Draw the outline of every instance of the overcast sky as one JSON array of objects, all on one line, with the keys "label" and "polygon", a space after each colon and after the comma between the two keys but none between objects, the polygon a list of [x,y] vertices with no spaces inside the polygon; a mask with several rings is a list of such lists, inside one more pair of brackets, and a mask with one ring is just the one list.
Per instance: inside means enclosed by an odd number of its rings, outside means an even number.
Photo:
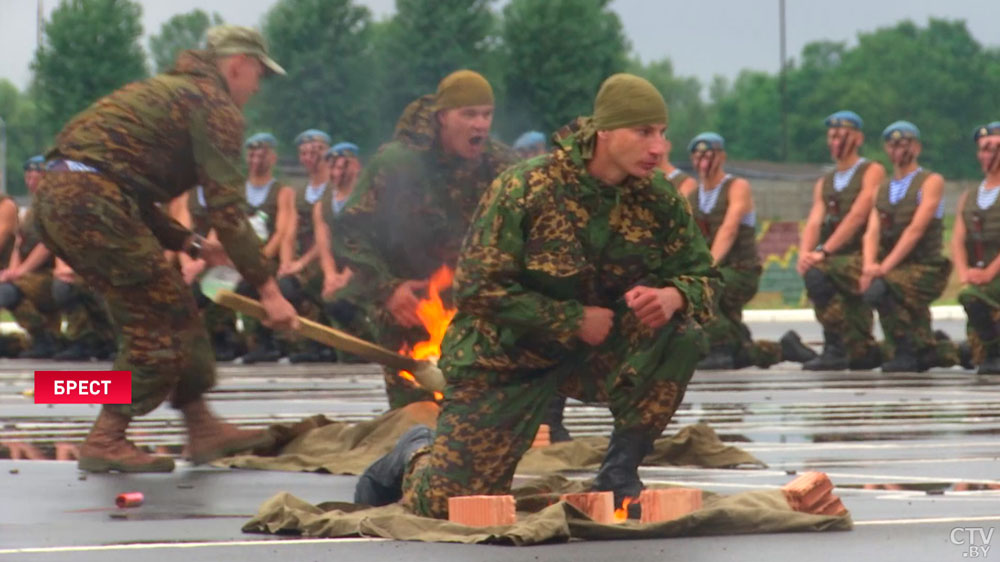
[{"label": "overcast sky", "polygon": [[[610,6],[619,13],[634,50],[644,61],[671,57],[677,75],[695,75],[706,85],[715,74],[733,78],[743,68],[776,71],[779,65],[778,0],[713,0],[706,2],[667,0],[614,0]],[[788,55],[795,58],[806,43],[821,39],[853,42],[858,32],[891,25],[902,19],[911,19],[923,25],[930,16],[966,20],[973,36],[985,45],[1000,46],[997,24],[1000,19],[1000,3],[995,0],[838,0],[831,2],[811,0],[786,0]],[[30,64],[36,44],[36,0],[0,0],[0,75],[23,89],[30,79]],[[143,5],[144,47],[148,47],[148,34],[157,32],[161,24],[173,15],[199,8],[219,12],[228,23],[257,26],[273,0],[138,0]],[[371,9],[377,18],[387,17],[394,9],[394,0],[355,0]],[[41,0],[48,14],[57,4],[57,0]]]}]

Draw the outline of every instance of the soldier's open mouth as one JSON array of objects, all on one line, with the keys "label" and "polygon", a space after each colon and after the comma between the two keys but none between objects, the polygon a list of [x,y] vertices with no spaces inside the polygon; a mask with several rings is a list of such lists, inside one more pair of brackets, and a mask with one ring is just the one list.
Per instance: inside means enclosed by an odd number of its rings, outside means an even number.
[{"label": "soldier's open mouth", "polygon": [[472,136],[469,141],[472,146],[478,146],[482,144],[485,139],[485,137],[481,136]]}]

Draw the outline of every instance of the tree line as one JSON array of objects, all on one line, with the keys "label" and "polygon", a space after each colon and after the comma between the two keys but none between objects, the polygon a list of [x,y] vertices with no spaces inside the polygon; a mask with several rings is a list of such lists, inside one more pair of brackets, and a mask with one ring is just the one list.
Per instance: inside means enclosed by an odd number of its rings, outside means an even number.
[{"label": "tree line", "polygon": [[[865,118],[866,156],[883,158],[878,138],[884,125],[901,118],[915,122],[922,130],[925,147],[922,163],[952,178],[971,178],[978,173],[969,138],[974,125],[1000,118],[1000,47],[984,47],[973,38],[964,22],[932,19],[922,26],[909,21],[857,35],[857,45],[827,41],[809,43],[781,74],[747,70],[731,81],[718,76],[709,84],[675,73],[669,56],[646,62],[635,57],[618,15],[609,6],[611,0],[511,0],[498,10],[493,0],[396,0],[395,14],[377,21],[369,9],[353,0],[276,0],[259,25],[288,77],[266,81],[247,109],[247,131],[270,130],[284,143],[283,155],[292,158],[291,138],[310,126],[326,130],[337,140],[352,140],[370,154],[389,136],[402,109],[414,98],[434,91],[439,80],[454,69],[471,68],[484,74],[493,85],[498,102],[494,132],[508,142],[527,129],[553,131],[577,115],[588,114],[599,83],[612,72],[628,71],[644,76],[659,88],[669,103],[674,160],[684,160],[687,141],[699,131],[710,129],[725,135],[730,158],[798,162],[828,161],[822,119],[832,111],[849,107]],[[101,96],[126,83],[169,68],[179,50],[198,47],[207,28],[223,19],[199,9],[172,17],[150,39],[147,52],[142,45],[141,6],[133,0],[62,0],[45,25],[45,40],[32,61],[33,79],[26,92],[0,80],[0,115],[8,126],[8,192],[23,193],[20,168],[24,159],[44,148],[66,120]]]}]

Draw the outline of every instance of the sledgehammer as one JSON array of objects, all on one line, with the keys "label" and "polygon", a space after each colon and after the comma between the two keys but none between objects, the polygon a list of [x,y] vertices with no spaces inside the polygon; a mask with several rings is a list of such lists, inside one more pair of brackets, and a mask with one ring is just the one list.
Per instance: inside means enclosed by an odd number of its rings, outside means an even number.
[{"label": "sledgehammer", "polygon": [[[362,358],[396,369],[410,371],[421,387],[431,391],[442,391],[445,386],[445,379],[437,366],[428,361],[420,361],[402,355],[339,330],[299,317],[297,333],[311,340],[355,355]],[[220,305],[245,315],[261,320],[266,319],[266,313],[258,301],[232,292],[242,278],[235,269],[225,266],[215,266],[208,270],[201,280],[201,291],[209,298]]]}]

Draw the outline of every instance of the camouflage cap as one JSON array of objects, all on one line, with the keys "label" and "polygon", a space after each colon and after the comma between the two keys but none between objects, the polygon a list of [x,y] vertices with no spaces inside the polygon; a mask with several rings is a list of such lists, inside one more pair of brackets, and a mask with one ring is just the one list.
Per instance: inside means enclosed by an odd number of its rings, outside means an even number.
[{"label": "camouflage cap", "polygon": [[261,33],[253,29],[246,27],[225,24],[212,27],[206,31],[206,49],[214,54],[224,56],[242,54],[253,56],[259,59],[269,73],[283,76],[287,73],[279,64],[269,57],[267,44]]},{"label": "camouflage cap", "polygon": [[470,70],[459,70],[447,75],[439,84],[435,96],[434,110],[438,111],[462,107],[485,105],[494,105],[494,95],[490,83],[480,73]]}]

